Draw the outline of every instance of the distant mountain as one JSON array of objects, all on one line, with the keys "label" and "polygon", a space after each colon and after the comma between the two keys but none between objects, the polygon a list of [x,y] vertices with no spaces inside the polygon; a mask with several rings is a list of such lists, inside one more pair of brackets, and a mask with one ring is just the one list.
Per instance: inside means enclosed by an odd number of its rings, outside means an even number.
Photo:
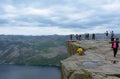
[{"label": "distant mountain", "polygon": [[67,57],[68,56],[65,45],[66,40],[69,39],[68,36],[57,35],[41,36],[23,36],[17,35],[19,36],[15,35],[14,36],[12,35],[0,35],[0,63],[3,64],[20,64],[37,65],[59,65],[59,61]]}]

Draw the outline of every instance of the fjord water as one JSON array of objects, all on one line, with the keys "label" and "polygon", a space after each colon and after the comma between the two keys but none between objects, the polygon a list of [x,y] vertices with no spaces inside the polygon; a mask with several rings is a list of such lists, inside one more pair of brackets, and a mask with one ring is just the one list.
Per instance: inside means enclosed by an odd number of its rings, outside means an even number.
[{"label": "fjord water", "polygon": [[0,79],[60,79],[60,72],[59,68],[55,67],[47,66],[25,66],[21,65],[23,66],[19,65],[0,65]]}]

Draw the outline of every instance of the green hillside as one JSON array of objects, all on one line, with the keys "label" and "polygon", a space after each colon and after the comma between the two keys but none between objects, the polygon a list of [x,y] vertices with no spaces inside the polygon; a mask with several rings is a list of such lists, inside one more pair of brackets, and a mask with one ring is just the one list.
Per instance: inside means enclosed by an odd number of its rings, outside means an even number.
[{"label": "green hillside", "polygon": [[68,56],[65,45],[65,41],[69,38],[66,36],[60,36],[56,35],[46,36],[20,36],[4,35],[0,35],[0,63],[3,64],[19,64],[36,65],[57,65],[58,67],[60,60],[64,59]]}]

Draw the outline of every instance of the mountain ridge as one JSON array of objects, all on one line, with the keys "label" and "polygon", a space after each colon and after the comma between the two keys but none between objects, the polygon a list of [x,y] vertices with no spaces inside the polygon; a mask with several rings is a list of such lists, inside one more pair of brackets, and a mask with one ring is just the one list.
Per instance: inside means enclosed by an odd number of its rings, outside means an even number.
[{"label": "mountain ridge", "polygon": [[59,65],[59,61],[67,57],[68,56],[65,45],[65,42],[68,38],[68,36],[57,35],[43,36],[30,36],[8,35],[0,35],[0,63],[3,64],[17,64],[38,65],[57,65],[57,66]]}]

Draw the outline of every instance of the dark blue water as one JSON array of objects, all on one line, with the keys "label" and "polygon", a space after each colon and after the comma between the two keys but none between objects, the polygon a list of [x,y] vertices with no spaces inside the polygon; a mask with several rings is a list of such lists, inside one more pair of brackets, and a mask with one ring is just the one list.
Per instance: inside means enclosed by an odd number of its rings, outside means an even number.
[{"label": "dark blue water", "polygon": [[0,79],[60,79],[60,72],[59,68],[46,66],[45,67],[41,66],[28,66],[14,65],[0,65]]}]

